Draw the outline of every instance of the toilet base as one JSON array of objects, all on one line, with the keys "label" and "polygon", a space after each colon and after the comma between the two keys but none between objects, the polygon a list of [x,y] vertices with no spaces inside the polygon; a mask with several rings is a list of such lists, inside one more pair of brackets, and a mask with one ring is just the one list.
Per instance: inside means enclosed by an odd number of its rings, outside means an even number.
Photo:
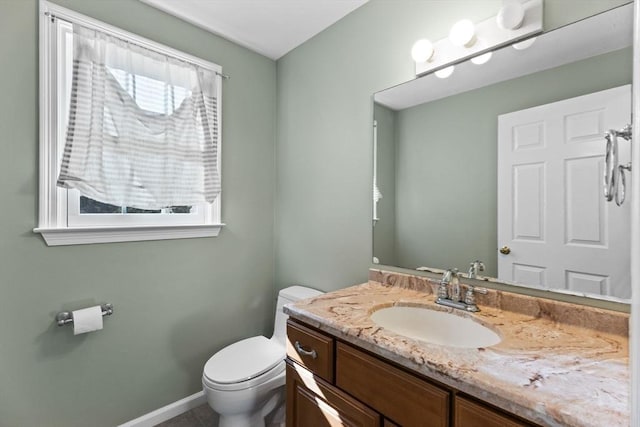
[{"label": "toilet base", "polygon": [[277,390],[269,400],[264,404],[260,410],[252,414],[240,414],[224,415],[220,414],[218,427],[267,427],[265,423],[265,418],[277,409],[283,403],[284,399],[283,390]]}]

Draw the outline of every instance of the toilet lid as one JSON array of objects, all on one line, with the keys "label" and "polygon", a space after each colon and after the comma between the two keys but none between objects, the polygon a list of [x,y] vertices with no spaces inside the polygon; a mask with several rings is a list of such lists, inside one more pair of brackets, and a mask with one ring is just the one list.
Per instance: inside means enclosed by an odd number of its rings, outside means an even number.
[{"label": "toilet lid", "polygon": [[230,345],[217,352],[206,363],[204,369],[204,375],[213,382],[224,384],[235,383],[249,380],[273,368],[285,359],[285,348],[263,336],[258,336],[245,339]]}]

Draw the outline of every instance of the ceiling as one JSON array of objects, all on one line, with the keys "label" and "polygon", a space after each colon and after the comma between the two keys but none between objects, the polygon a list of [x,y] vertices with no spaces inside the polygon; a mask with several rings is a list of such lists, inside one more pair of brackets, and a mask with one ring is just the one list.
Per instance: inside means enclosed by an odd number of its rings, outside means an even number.
[{"label": "ceiling", "polygon": [[139,0],[249,49],[276,60],[367,2],[369,0],[179,0]]}]

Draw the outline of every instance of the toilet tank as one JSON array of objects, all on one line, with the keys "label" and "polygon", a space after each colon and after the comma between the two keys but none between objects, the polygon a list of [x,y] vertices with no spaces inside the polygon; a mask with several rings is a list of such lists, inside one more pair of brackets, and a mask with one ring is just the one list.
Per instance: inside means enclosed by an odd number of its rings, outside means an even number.
[{"label": "toilet tank", "polygon": [[283,311],[283,305],[309,298],[315,297],[323,294],[324,292],[301,286],[296,285],[283,289],[279,291],[276,309],[274,327],[274,333],[271,339],[285,345],[286,331],[286,321],[289,317]]}]

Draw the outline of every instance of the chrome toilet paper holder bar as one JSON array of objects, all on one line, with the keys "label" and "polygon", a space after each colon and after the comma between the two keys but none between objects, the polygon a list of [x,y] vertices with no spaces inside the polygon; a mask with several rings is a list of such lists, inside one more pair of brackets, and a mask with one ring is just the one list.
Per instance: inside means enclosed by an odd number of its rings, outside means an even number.
[{"label": "chrome toilet paper holder bar", "polygon": [[[57,314],[56,319],[58,326],[63,326],[67,324],[73,323],[74,319],[73,318],[72,312],[65,311]],[[107,316],[113,314],[113,304],[108,303],[100,305],[102,312],[102,316]]]}]

